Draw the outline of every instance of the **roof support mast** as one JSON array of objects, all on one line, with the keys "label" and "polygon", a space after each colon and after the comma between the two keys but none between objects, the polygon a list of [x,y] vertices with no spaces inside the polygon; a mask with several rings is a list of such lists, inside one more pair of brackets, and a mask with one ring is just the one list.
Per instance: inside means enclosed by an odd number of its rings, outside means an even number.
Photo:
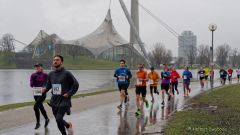
[{"label": "roof support mast", "polygon": [[147,63],[149,67],[151,66],[148,55],[147,56],[146,48],[145,50],[144,44],[140,38],[138,30],[135,25],[132,18],[131,17],[127,9],[125,4],[124,4],[123,0],[119,0],[120,3],[123,10],[130,25],[133,33],[135,37],[135,38],[137,41],[140,47],[142,52],[143,52],[143,54],[146,59]]}]

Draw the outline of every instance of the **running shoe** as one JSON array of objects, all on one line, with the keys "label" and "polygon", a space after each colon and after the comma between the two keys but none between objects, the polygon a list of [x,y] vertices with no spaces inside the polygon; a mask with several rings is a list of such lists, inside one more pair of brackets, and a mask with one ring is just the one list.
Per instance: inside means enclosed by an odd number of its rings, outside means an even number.
[{"label": "running shoe", "polygon": [[164,105],[165,104],[163,100],[161,104]]},{"label": "running shoe", "polygon": [[122,109],[122,105],[120,105],[116,107],[120,110]]},{"label": "running shoe", "polygon": [[46,128],[48,125],[50,120],[48,118],[47,120],[46,118],[44,127]]},{"label": "running shoe", "polygon": [[68,135],[73,135],[73,127],[71,122],[68,122],[68,124],[67,131]]},{"label": "running shoe", "polygon": [[35,129],[38,129],[40,127],[40,123],[36,123]]},{"label": "running shoe", "polygon": [[140,109],[136,109],[138,110],[135,112],[135,115],[138,115],[136,116],[141,115],[141,113]]}]

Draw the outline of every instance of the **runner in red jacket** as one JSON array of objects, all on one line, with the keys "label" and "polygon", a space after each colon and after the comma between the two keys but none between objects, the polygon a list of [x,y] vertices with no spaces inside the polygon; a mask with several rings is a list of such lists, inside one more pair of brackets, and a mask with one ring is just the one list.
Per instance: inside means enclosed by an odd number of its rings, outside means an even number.
[{"label": "runner in red jacket", "polygon": [[173,68],[171,72],[171,78],[172,92],[174,96],[175,91],[176,89],[177,94],[179,94],[178,87],[177,89],[178,85],[178,78],[180,78],[180,76],[178,72],[177,72],[175,68]]}]

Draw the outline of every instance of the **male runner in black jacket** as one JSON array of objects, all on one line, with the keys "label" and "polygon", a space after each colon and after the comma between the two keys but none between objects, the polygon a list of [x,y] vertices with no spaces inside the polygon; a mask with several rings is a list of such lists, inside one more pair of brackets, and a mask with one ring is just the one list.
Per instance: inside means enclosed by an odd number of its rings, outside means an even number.
[{"label": "male runner in black jacket", "polygon": [[46,88],[42,90],[44,94],[45,93],[52,89],[51,94],[52,92],[52,96],[50,102],[52,108],[53,114],[54,115],[56,119],[57,125],[62,135],[66,135],[66,132],[65,127],[71,130],[72,126],[71,122],[66,122],[63,118],[66,112],[70,109],[71,105],[71,96],[73,96],[77,91],[79,86],[78,82],[72,74],[68,71],[64,69],[63,64],[63,57],[60,55],[56,55],[53,59],[53,63],[54,71],[51,71],[48,76]]}]

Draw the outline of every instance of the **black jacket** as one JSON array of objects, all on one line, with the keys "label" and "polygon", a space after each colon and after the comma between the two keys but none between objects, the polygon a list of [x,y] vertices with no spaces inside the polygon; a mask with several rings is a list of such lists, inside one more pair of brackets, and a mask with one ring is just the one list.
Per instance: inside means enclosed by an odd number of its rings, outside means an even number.
[{"label": "black jacket", "polygon": [[[79,83],[78,82],[72,74],[72,73],[68,71],[63,68],[56,70],[50,72],[48,76],[46,88],[46,92],[48,92],[51,88],[52,90],[52,97],[50,103],[53,106],[71,106],[71,96],[73,96],[77,91],[79,87]],[[58,94],[54,94],[53,90],[56,85],[59,86],[60,84],[61,88],[61,92]],[[69,96],[68,98],[64,98],[63,95],[67,93]]]}]

